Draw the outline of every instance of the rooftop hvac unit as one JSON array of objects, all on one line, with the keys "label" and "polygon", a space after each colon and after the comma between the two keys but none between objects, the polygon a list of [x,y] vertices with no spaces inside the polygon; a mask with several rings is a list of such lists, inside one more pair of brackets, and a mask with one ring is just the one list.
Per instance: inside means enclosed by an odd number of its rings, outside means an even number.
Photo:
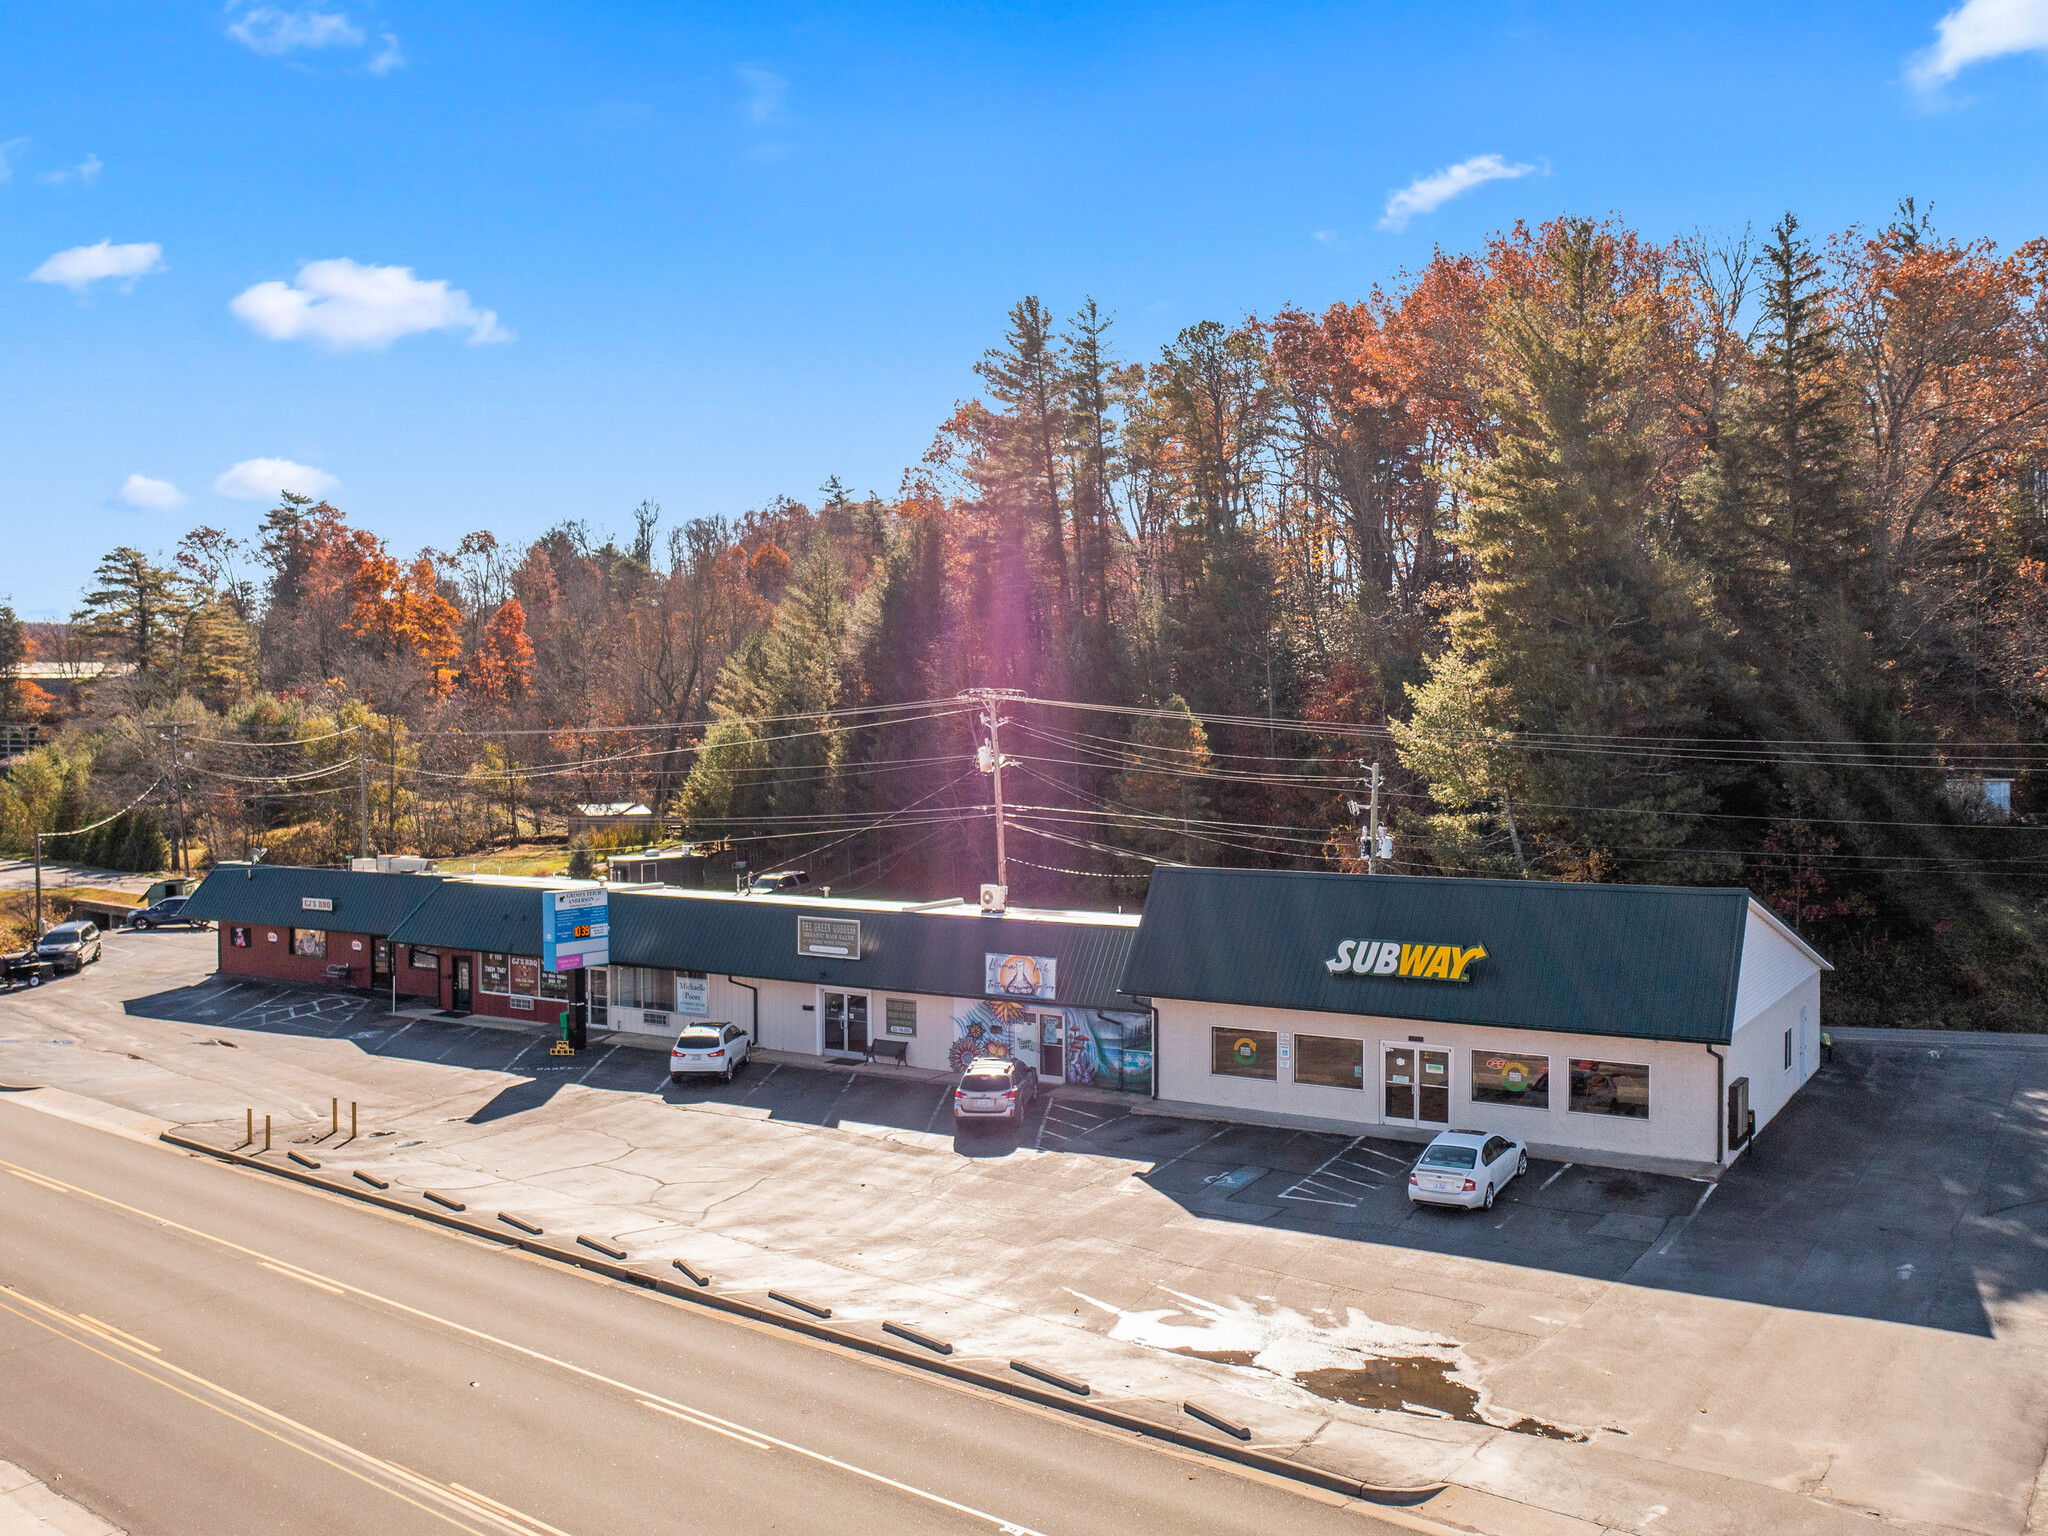
[{"label": "rooftop hvac unit", "polygon": [[1007,896],[1007,886],[989,883],[980,886],[979,907],[984,914],[1002,913],[1005,909]]}]

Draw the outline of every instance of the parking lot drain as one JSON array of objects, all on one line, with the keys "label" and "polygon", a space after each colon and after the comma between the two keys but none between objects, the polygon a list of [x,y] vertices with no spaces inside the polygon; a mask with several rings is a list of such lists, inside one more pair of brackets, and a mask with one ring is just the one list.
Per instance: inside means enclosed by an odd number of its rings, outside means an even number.
[{"label": "parking lot drain", "polygon": [[833,1315],[831,1309],[799,1299],[778,1291],[771,1290],[767,1293],[771,1299],[789,1307],[802,1311],[820,1319],[830,1319]]},{"label": "parking lot drain", "polygon": [[886,1320],[883,1324],[884,1331],[912,1342],[942,1355],[952,1355],[954,1345],[933,1338],[915,1329]]},{"label": "parking lot drain", "polygon": [[384,1190],[389,1188],[389,1181],[371,1174],[364,1170],[358,1169],[353,1171],[353,1177],[378,1190]]},{"label": "parking lot drain", "polygon": [[421,1192],[424,1198],[452,1211],[461,1212],[467,1209],[466,1204],[451,1197],[429,1189]]},{"label": "parking lot drain", "polygon": [[711,1283],[709,1275],[699,1272],[682,1259],[676,1259],[671,1262],[675,1269],[701,1288],[707,1288]]},{"label": "parking lot drain", "polygon": [[586,1235],[579,1234],[576,1239],[577,1243],[590,1248],[607,1257],[619,1261],[625,1261],[628,1257],[627,1252],[606,1241]]},{"label": "parking lot drain", "polygon": [[543,1228],[509,1212],[500,1211],[497,1215],[499,1220],[507,1224],[532,1235],[539,1235],[543,1234]]},{"label": "parking lot drain", "polygon": [[288,1150],[287,1155],[290,1160],[304,1167],[311,1169],[319,1169],[322,1165],[318,1162],[295,1151]]},{"label": "parking lot drain", "polygon": [[1057,1387],[1065,1391],[1084,1397],[1089,1396],[1091,1392],[1089,1385],[1025,1361],[1013,1359],[1009,1363],[1010,1369],[1024,1375]]},{"label": "parking lot drain", "polygon": [[1250,1429],[1227,1420],[1191,1402],[1183,1402],[1183,1409],[1185,1413],[1241,1441],[1248,1441],[1252,1435]]}]

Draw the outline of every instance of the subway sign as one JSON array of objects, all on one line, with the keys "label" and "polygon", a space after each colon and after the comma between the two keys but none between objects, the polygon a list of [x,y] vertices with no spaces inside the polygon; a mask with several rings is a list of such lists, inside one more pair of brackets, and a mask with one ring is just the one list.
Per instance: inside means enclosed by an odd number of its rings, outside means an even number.
[{"label": "subway sign", "polygon": [[1334,957],[1323,962],[1331,975],[1365,975],[1406,979],[1469,982],[1469,966],[1488,957],[1483,945],[1464,947],[1454,944],[1412,944],[1400,942],[1342,940]]}]

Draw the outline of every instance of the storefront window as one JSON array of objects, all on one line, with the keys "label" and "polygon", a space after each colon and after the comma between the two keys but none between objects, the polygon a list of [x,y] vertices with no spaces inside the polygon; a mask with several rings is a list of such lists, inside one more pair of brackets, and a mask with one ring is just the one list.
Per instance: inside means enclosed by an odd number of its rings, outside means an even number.
[{"label": "storefront window", "polygon": [[1277,1077],[1277,1034],[1273,1031],[1212,1029],[1212,1074],[1273,1080]]},{"label": "storefront window", "polygon": [[1570,1065],[1571,1075],[1569,1109],[1574,1112],[1602,1114],[1641,1119],[1649,1116],[1649,1069],[1646,1065],[1573,1058]]},{"label": "storefront window", "polygon": [[510,957],[511,990],[514,995],[531,997],[538,993],[539,963],[538,957],[514,955]]},{"label": "storefront window", "polygon": [[326,954],[326,930],[294,929],[292,933],[292,951],[295,955],[313,958],[324,958]]},{"label": "storefront window", "polygon": [[486,952],[482,955],[481,978],[481,989],[484,993],[502,995],[510,991],[508,955],[502,953]]},{"label": "storefront window", "polygon": [[242,948],[250,947],[250,928],[246,926],[230,926],[230,940],[232,947]]},{"label": "storefront window", "polygon": [[1295,1082],[1363,1090],[1363,1042],[1359,1040],[1309,1035],[1296,1035],[1294,1043],[1295,1058],[1294,1077]]},{"label": "storefront window", "polygon": [[431,970],[438,970],[439,955],[437,950],[415,946],[409,950],[409,966],[414,969]]},{"label": "storefront window", "polygon": [[1548,1057],[1513,1052],[1476,1050],[1471,1053],[1470,1096],[1473,1103],[1506,1104],[1548,1110]]},{"label": "storefront window", "polygon": [[564,973],[541,970],[539,974],[539,996],[550,999],[567,1000],[570,994],[569,977]]}]

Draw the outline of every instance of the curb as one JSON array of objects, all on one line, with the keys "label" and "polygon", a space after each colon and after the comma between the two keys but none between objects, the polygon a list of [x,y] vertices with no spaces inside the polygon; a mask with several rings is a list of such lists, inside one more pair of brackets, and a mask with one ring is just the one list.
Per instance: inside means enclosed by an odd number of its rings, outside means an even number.
[{"label": "curb", "polygon": [[797,1317],[734,1297],[677,1283],[583,1251],[508,1232],[502,1226],[408,1203],[400,1198],[204,1143],[167,1130],[158,1139],[182,1150],[251,1168],[358,1202],[369,1204],[591,1272],[703,1308],[745,1318],[1058,1411],[1233,1462],[1326,1491],[1380,1505],[1408,1507],[1440,1494],[1448,1485],[1440,1481],[1406,1488],[1376,1485],[1160,1423],[1127,1412],[1042,1389],[816,1321]]}]

